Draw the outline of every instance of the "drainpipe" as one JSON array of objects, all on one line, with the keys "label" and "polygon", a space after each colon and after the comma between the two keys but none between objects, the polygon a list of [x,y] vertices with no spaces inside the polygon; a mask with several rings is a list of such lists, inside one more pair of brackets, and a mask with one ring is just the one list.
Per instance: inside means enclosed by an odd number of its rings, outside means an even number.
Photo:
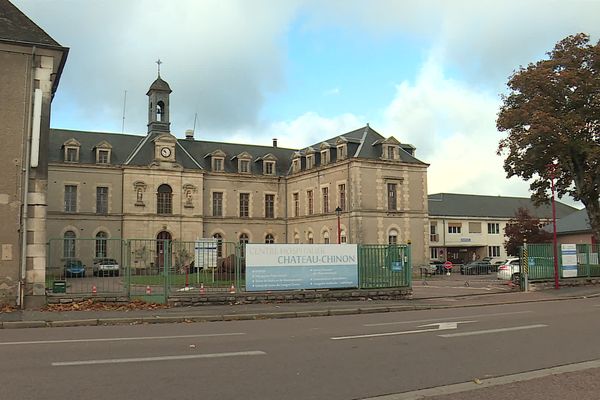
[{"label": "drainpipe", "polygon": [[31,53],[30,70],[30,75],[29,84],[26,83],[26,93],[29,92],[29,104],[26,125],[26,131],[27,137],[25,155],[25,161],[22,165],[22,172],[24,176],[22,201],[21,232],[21,248],[20,273],[18,285],[18,290],[16,302],[21,309],[24,309],[24,301],[26,277],[27,245],[28,200],[30,163],[32,124],[33,102],[34,96],[33,85],[35,70],[35,55],[36,47],[34,46]]},{"label": "drainpipe", "polygon": [[352,193],[352,189],[350,175],[350,159],[347,162],[347,180],[348,188],[346,202],[346,208],[348,219],[348,223],[346,235],[346,243],[348,243],[350,239],[351,235],[351,206],[353,197]]}]

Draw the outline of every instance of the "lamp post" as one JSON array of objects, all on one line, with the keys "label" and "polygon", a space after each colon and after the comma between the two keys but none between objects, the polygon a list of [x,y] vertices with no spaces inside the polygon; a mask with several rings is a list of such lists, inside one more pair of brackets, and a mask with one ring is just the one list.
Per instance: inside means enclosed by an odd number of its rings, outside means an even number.
[{"label": "lamp post", "polygon": [[560,289],[559,282],[558,257],[557,237],[556,226],[556,217],[555,194],[555,183],[554,185],[555,177],[555,172],[556,164],[552,163],[547,165],[548,170],[549,168],[551,182],[552,200],[552,208],[553,230],[553,248],[555,289]]},{"label": "lamp post", "polygon": [[337,234],[338,244],[341,244],[341,229],[340,218],[342,210],[338,205],[335,210],[337,217]]}]

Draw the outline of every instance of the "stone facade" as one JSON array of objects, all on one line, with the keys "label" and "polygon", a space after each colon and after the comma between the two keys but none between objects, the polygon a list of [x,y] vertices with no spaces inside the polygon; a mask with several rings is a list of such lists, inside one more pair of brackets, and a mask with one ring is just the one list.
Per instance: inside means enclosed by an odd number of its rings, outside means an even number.
[{"label": "stone facade", "polygon": [[3,222],[3,228],[0,232],[0,303],[25,305],[29,302],[33,305],[39,299],[38,303],[45,301],[46,234],[47,178],[47,151],[51,100],[56,90],[68,50],[57,43],[9,2],[2,0],[0,4],[0,14],[2,21],[0,26],[0,96],[2,103],[0,110],[0,136],[2,140],[0,167],[2,174],[0,181],[0,218]]},{"label": "stone facade", "polygon": [[[338,136],[304,149],[287,149],[276,146],[261,146],[197,140],[188,132],[185,139],[177,139],[169,133],[169,85],[159,76],[148,91],[149,111],[147,136],[56,130],[51,133],[48,239],[61,241],[67,234],[78,239],[93,239],[101,232],[101,238],[151,239],[164,238],[182,241],[193,241],[199,238],[217,237],[226,242],[275,243],[338,243],[338,217],[335,210],[339,207],[340,240],[349,243],[413,243],[413,261],[422,263],[427,255],[427,165],[414,157],[414,147],[401,143],[392,137],[385,138],[368,126]],[[108,204],[100,213],[97,209],[100,194]],[[56,254],[50,262],[60,265],[66,255]],[[71,256],[92,258],[96,255],[82,255],[83,248],[78,248]]]}]

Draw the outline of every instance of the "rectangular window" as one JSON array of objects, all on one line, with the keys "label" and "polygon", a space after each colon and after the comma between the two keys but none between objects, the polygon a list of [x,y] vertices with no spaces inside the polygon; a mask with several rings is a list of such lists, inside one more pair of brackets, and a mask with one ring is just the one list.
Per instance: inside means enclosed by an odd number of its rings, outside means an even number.
[{"label": "rectangular window", "polygon": [[500,246],[489,246],[488,249],[488,256],[491,257],[500,257]]},{"label": "rectangular window", "polygon": [[439,236],[437,232],[437,224],[430,224],[430,241],[433,242],[438,242],[439,240]]},{"label": "rectangular window", "polygon": [[240,163],[240,173],[249,173],[250,171],[250,161],[246,160],[241,160]]},{"label": "rectangular window", "polygon": [[213,170],[216,171],[223,171],[223,159],[219,158],[214,158],[213,161]]},{"label": "rectangular window", "polygon": [[109,151],[107,150],[98,150],[98,160],[97,162],[101,164],[108,164],[109,162]]},{"label": "rectangular window", "polygon": [[99,214],[107,214],[108,212],[108,187],[97,187],[96,190],[96,213]]},{"label": "rectangular window", "polygon": [[339,160],[343,160],[345,157],[346,159],[345,151],[346,147],[344,146],[341,146],[337,147],[337,159]]},{"label": "rectangular window", "polygon": [[469,233],[481,233],[482,231],[480,222],[469,222]]},{"label": "rectangular window", "polygon": [[388,183],[387,186],[388,208],[389,211],[396,211],[397,209],[397,184],[393,183]]},{"label": "rectangular window", "polygon": [[299,203],[299,193],[293,193],[293,197],[294,217],[298,217],[299,215],[299,208],[300,210]]},{"label": "rectangular window", "polygon": [[338,184],[339,200],[339,206],[343,212],[344,211],[346,210],[346,199],[345,184],[340,184],[339,186]]},{"label": "rectangular window", "polygon": [[488,234],[500,234],[499,223],[488,223]]},{"label": "rectangular window", "polygon": [[268,175],[274,175],[274,167],[275,163],[273,162],[265,162],[265,174]]},{"label": "rectangular window", "polygon": [[308,155],[306,159],[306,168],[309,169],[313,168],[314,164],[314,155]]},{"label": "rectangular window", "polygon": [[388,152],[388,156],[387,158],[392,160],[395,159],[395,148],[392,146],[388,146],[387,148]]},{"label": "rectangular window", "polygon": [[322,212],[324,213],[328,213],[329,211],[329,206],[328,191],[328,187],[323,187],[322,190]]},{"label": "rectangular window", "polygon": [[265,218],[274,218],[275,216],[274,210],[275,202],[275,195],[273,194],[266,194],[265,197]]},{"label": "rectangular window", "polygon": [[327,150],[325,150],[321,152],[321,165],[324,165],[328,164],[329,160],[328,154],[329,156],[329,151]]},{"label": "rectangular window", "polygon": [[66,185],[64,195],[64,212],[77,212],[77,185]]},{"label": "rectangular window", "polygon": [[240,213],[240,217],[245,218],[249,217],[249,198],[250,194],[248,193],[240,193],[239,198]]},{"label": "rectangular window", "polygon": [[460,234],[461,232],[462,225],[458,223],[449,223],[448,226],[448,233],[452,234],[452,233],[456,234]]},{"label": "rectangular window", "polygon": [[78,149],[76,148],[67,148],[66,151],[66,160],[64,161],[71,162],[77,162],[78,160]]},{"label": "rectangular window", "polygon": [[430,250],[430,259],[437,259],[439,254],[438,251],[440,249],[433,247],[431,247]]},{"label": "rectangular window", "polygon": [[314,204],[313,191],[308,189],[307,194],[308,213],[308,215],[310,215],[314,214]]},{"label": "rectangular window", "polygon": [[212,215],[216,217],[222,217],[223,215],[223,193],[221,192],[213,192],[212,207]]}]

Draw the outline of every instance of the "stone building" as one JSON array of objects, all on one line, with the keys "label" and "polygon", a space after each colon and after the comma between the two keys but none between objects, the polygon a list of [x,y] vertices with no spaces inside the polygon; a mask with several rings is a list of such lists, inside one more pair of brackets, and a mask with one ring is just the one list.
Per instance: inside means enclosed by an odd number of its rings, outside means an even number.
[{"label": "stone building", "polygon": [[46,231],[47,149],[49,130],[51,101],[57,89],[68,51],[22,13],[7,0],[0,0],[0,122],[0,136],[2,143],[0,150],[0,218],[3,224],[0,234],[0,303],[35,305],[35,301],[45,302]]},{"label": "stone building", "polygon": [[[414,146],[401,143],[393,137],[384,137],[368,126],[327,139],[303,149],[290,149],[279,147],[275,138],[271,146],[263,146],[199,140],[188,130],[184,139],[178,139],[170,133],[170,87],[159,75],[148,90],[148,130],[146,136],[53,129],[50,136],[48,238],[69,239],[89,238],[97,241],[96,256],[102,256],[104,242],[112,238],[137,238],[193,241],[199,238],[215,238],[228,242],[281,243],[338,243],[398,243],[412,241],[414,262],[423,262],[428,256],[427,165],[416,158]],[[76,248],[65,246],[61,258],[78,256]]]}]

